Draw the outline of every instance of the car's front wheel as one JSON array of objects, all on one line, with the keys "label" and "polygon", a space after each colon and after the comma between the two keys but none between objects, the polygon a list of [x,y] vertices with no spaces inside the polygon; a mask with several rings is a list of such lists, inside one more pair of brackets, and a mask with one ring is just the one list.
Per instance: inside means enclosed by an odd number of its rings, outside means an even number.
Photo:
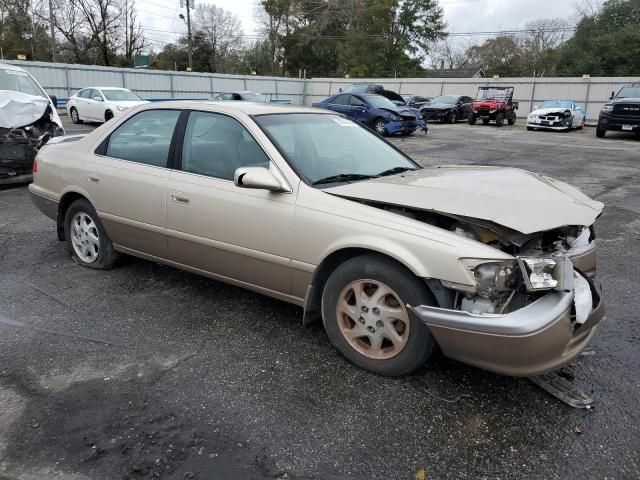
[{"label": "car's front wheel", "polygon": [[602,138],[605,137],[606,131],[606,129],[601,127],[600,125],[597,125],[596,130],[596,135],[598,138]]},{"label": "car's front wheel", "polygon": [[406,305],[435,305],[433,297],[423,282],[392,260],[374,255],[364,255],[350,259],[338,267],[328,279],[323,292],[322,303],[323,322],[328,336],[336,348],[349,360],[362,368],[385,376],[398,376],[410,374],[422,366],[435,351],[436,343],[427,326],[408,309]]},{"label": "car's front wheel", "polygon": [[100,269],[108,269],[114,265],[117,255],[107,234],[93,206],[85,199],[80,199],[75,201],[70,205],[65,214],[65,236],[68,248],[73,259],[77,264],[91,268]]},{"label": "car's front wheel", "polygon": [[115,117],[112,111],[108,110],[105,113],[105,123]]},{"label": "car's front wheel", "polygon": [[379,135],[384,136],[387,134],[386,128],[384,120],[380,119],[376,119],[373,125],[374,129]]},{"label": "car's front wheel", "polygon": [[82,123],[82,121],[79,116],[77,109],[74,107],[73,106],[70,110],[70,113],[71,119],[74,124],[78,124]]}]

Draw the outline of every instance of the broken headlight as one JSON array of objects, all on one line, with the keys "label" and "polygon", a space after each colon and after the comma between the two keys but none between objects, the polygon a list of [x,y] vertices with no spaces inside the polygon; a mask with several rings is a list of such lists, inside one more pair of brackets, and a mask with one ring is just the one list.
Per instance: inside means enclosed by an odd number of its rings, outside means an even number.
[{"label": "broken headlight", "polygon": [[515,284],[514,279],[514,261],[493,261],[476,264],[471,270],[474,279],[476,283],[476,293],[485,298],[493,298],[499,293],[513,289]]},{"label": "broken headlight", "polygon": [[557,262],[553,258],[535,257],[518,257],[518,261],[528,290],[543,290],[555,288],[559,282],[552,276]]}]

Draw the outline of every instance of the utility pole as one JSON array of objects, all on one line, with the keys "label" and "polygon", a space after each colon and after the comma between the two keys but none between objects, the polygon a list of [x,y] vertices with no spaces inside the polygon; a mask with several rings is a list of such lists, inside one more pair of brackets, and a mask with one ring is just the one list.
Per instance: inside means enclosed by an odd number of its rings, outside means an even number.
[{"label": "utility pole", "polygon": [[192,36],[191,32],[190,9],[190,2],[193,0],[186,0],[187,21],[188,35],[188,71],[191,72],[192,70]]},{"label": "utility pole", "polygon": [[49,0],[49,14],[51,43],[52,53],[52,62],[56,63],[56,45],[54,29],[53,8],[53,0]]}]

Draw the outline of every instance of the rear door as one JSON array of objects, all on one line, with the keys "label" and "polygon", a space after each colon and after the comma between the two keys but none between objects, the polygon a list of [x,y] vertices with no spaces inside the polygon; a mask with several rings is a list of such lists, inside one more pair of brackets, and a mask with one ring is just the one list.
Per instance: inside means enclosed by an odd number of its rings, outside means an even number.
[{"label": "rear door", "polygon": [[340,94],[335,97],[329,104],[328,108],[339,113],[347,115],[349,110],[349,102],[351,95],[349,94]]},{"label": "rear door", "polygon": [[170,109],[148,109],[130,117],[109,135],[87,159],[83,184],[109,235],[115,245],[154,257],[167,258],[165,193],[169,174],[168,163],[175,129],[181,111]]}]

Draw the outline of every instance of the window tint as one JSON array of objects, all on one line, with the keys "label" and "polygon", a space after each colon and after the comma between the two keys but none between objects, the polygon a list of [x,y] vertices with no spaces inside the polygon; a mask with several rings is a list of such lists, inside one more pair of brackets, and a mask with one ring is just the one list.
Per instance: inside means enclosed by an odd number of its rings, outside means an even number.
[{"label": "window tint", "polygon": [[91,89],[83,89],[85,90],[81,90],[78,94],[79,97],[84,98],[90,98]]},{"label": "window tint", "polygon": [[364,106],[366,105],[362,100],[357,97],[352,95],[350,101],[350,105],[355,106]]},{"label": "window tint", "polygon": [[191,112],[187,124],[183,146],[182,157],[182,170],[188,172],[225,179],[232,180],[236,169],[245,166],[259,166],[268,167],[269,159],[243,125],[231,117],[219,114],[203,112]]},{"label": "window tint", "polygon": [[174,129],[180,114],[179,110],[147,110],[136,115],[117,128],[111,135],[107,148],[106,155],[112,157],[160,167],[166,167],[170,145]]},{"label": "window tint", "polygon": [[98,97],[102,98],[102,96],[99,91],[95,89],[91,89],[90,92],[89,97],[90,99],[94,99],[94,97]]},{"label": "window tint", "polygon": [[348,105],[349,103],[349,99],[350,95],[349,95],[344,94],[336,96],[330,103],[332,104],[343,105]]},{"label": "window tint", "polygon": [[222,101],[223,100],[232,100],[233,96],[231,93],[226,93],[221,96]]}]

